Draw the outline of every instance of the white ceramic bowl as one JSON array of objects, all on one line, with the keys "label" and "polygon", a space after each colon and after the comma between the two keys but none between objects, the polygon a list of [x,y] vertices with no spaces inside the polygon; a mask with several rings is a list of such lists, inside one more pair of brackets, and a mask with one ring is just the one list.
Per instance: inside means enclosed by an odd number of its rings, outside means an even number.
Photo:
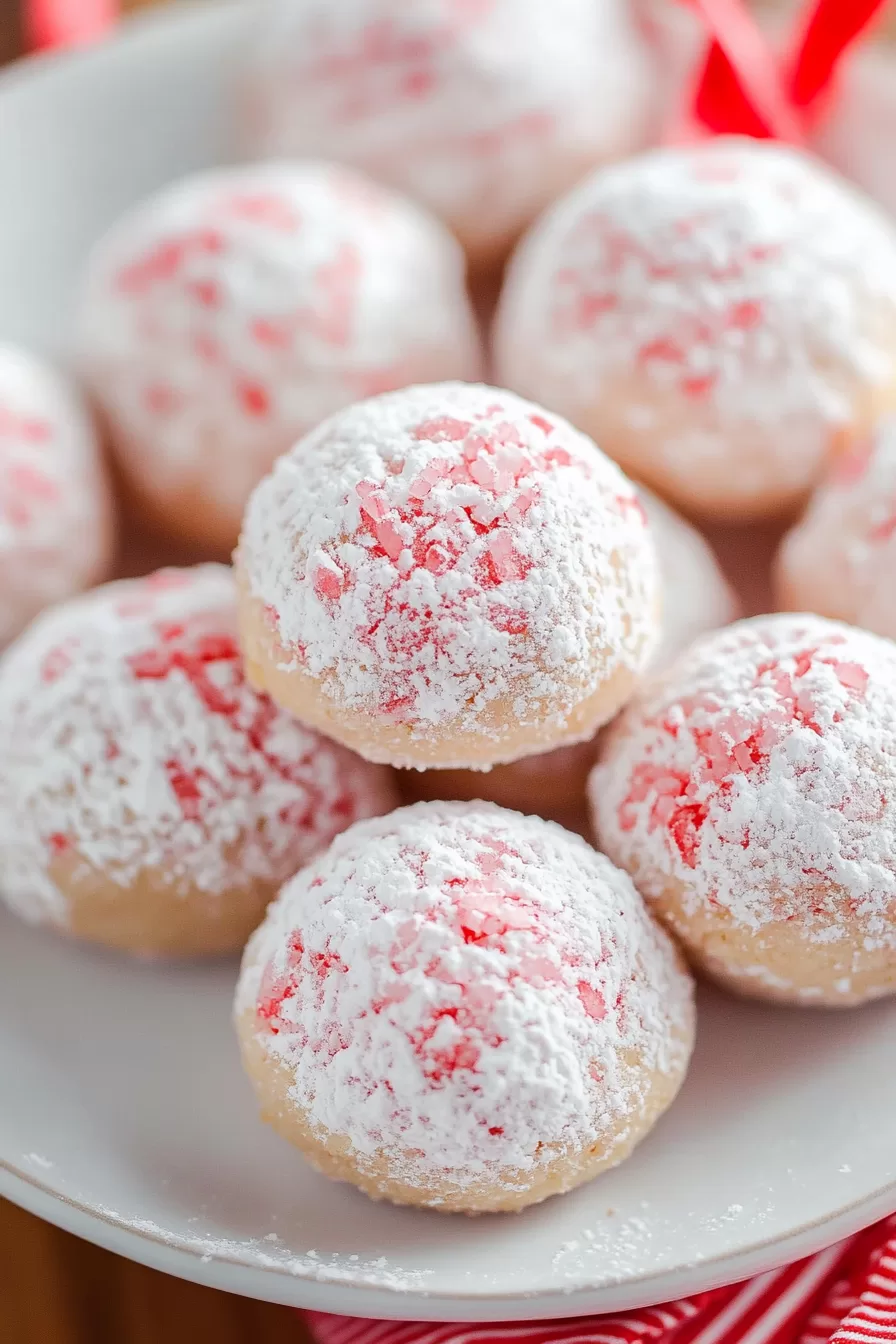
[{"label": "white ceramic bowl", "polygon": [[[260,1123],[240,1068],[228,1017],[236,966],[138,967],[22,927],[0,914],[0,1192],[70,1230],[155,1267],[231,1291],[331,1311],[396,1317],[473,1320],[563,1316],[653,1303],[758,1272],[823,1246],[896,1208],[896,1071],[893,1067],[896,1002],[844,1015],[777,1010],[704,994],[696,1059],[680,1100],[630,1162],[590,1186],[521,1215],[468,1220],[374,1205],[350,1189],[327,1184]],[[249,11],[223,5],[164,13],[127,25],[112,43],[88,53],[27,63],[0,77],[0,335],[62,353],[77,270],[89,243],[121,209],[175,175],[223,160],[231,144],[234,73]],[[756,568],[755,543],[750,543],[745,567]]]}]

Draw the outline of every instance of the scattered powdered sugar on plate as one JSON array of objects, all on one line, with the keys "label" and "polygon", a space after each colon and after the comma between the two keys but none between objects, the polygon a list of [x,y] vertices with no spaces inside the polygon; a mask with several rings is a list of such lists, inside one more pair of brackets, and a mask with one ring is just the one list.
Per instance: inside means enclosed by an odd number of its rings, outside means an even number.
[{"label": "scattered powdered sugar on plate", "polygon": [[411,202],[337,164],[283,162],[207,172],[174,184],[126,215],[94,249],[85,281],[79,321],[79,362],[118,433],[118,447],[139,479],[161,492],[202,485],[206,503],[226,510],[237,522],[248,493],[279,453],[331,412],[365,396],[410,382],[447,377],[475,377],[479,370],[479,342],[464,285],[463,253],[446,228]]},{"label": "scattered powdered sugar on plate", "polygon": [[554,722],[561,733],[565,716],[623,667],[636,672],[646,663],[657,633],[656,562],[644,512],[633,486],[588,440],[565,422],[502,390],[446,383],[387,394],[333,416],[285,456],[254,492],[247,511],[240,550],[251,592],[267,608],[280,642],[335,704],[408,726],[417,737],[452,728],[495,737],[490,714],[498,701],[515,723]]},{"label": "scattered powdered sugar on plate", "polygon": [[598,832],[605,847],[633,876],[647,898],[660,898],[671,880],[680,883],[685,911],[723,907],[739,925],[755,930],[772,920],[798,919],[807,939],[832,942],[846,935],[837,892],[844,893],[849,916],[864,934],[865,946],[896,947],[896,730],[896,645],[872,634],[810,615],[757,617],[704,637],[632,701],[608,734],[590,788]]},{"label": "scattered powdered sugar on plate", "polygon": [[125,1215],[110,1207],[98,1206],[90,1210],[98,1216],[123,1228],[178,1250],[197,1255],[204,1264],[220,1261],[320,1282],[386,1289],[395,1293],[425,1293],[430,1271],[393,1267],[385,1255],[374,1257],[317,1252],[314,1248],[299,1253],[279,1243],[280,1237],[273,1233],[260,1237],[237,1238],[221,1236],[213,1232],[179,1233],[140,1215]]},{"label": "scattered powdered sugar on plate", "polygon": [[292,1101],[313,1132],[348,1143],[361,1168],[386,1162],[395,1179],[428,1189],[443,1181],[460,1191],[488,1179],[503,1189],[526,1188],[527,1178],[551,1157],[575,1157],[638,1129],[650,1087],[658,1074],[680,1076],[690,1051],[692,986],[667,937],[649,918],[628,877],[579,838],[548,822],[483,804],[423,803],[354,827],[284,889],[248,947],[235,1005],[238,1017],[254,1011],[256,1040],[268,1057],[290,1071]]},{"label": "scattered powdered sugar on plate", "polygon": [[95,580],[106,563],[111,545],[110,505],[97,438],[85,407],[65,378],[27,353],[8,346],[0,346],[0,646],[9,642],[38,611]]},{"label": "scattered powdered sugar on plate", "polygon": [[32,1166],[38,1167],[45,1170],[51,1170],[54,1166],[54,1162],[35,1152],[26,1153],[24,1160]]},{"label": "scattered powdered sugar on plate", "polygon": [[[827,454],[833,432],[896,378],[893,335],[896,318],[896,234],[886,217],[813,159],[778,144],[725,138],[698,145],[661,149],[596,172],[548,211],[521,246],[509,271],[495,330],[498,379],[589,427],[604,448],[602,424],[615,425],[620,415],[645,464],[657,454],[680,473],[682,492],[701,464],[724,462],[746,488],[806,489]],[[747,453],[731,436],[749,433]],[[615,406],[622,385],[627,405]]]},{"label": "scattered powdered sugar on plate", "polygon": [[252,880],[282,882],[350,822],[390,805],[387,775],[293,721],[245,683],[237,644],[235,587],[230,569],[208,564],[189,570],[163,570],[147,578],[110,584],[41,616],[0,661],[0,887],[7,902],[25,918],[65,923],[65,903],[52,875],[53,860],[73,855],[124,888],[146,869],[164,872],[177,887],[221,895]]}]

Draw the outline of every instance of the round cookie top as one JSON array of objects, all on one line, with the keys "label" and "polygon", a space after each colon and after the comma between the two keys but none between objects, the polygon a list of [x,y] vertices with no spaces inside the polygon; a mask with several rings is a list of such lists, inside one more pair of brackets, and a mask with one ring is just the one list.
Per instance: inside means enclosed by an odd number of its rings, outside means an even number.
[{"label": "round cookie top", "polygon": [[725,911],[736,924],[755,930],[771,922],[799,919],[808,938],[835,939],[838,921],[859,921],[867,936],[896,946],[893,903],[896,898],[896,644],[855,628],[806,614],[754,617],[703,637],[630,703],[608,735],[589,787],[600,840],[633,876],[644,896],[660,898],[674,884],[687,914],[710,908]]},{"label": "round cookie top", "polygon": [[[511,265],[496,325],[496,362],[501,379],[579,421],[594,406],[590,424],[596,426],[619,395],[626,402],[611,412],[627,436],[684,474],[722,457],[748,488],[760,489],[769,471],[785,487],[806,488],[828,448],[833,430],[853,419],[859,389],[893,388],[896,323],[896,232],[885,216],[808,155],[770,142],[723,138],[695,145],[660,149],[593,173],[536,223]],[[749,432],[750,453],[732,453],[731,434]]]},{"label": "round cookie top", "polygon": [[824,483],[816,490],[802,519],[784,539],[778,561],[778,577],[788,603],[798,598],[800,605],[811,606],[885,636],[896,640],[896,418],[890,416],[878,425],[873,435],[855,446],[853,451],[836,459]]},{"label": "round cookie top", "polygon": [[0,614],[0,645],[7,643],[36,612],[92,578],[103,563],[109,543],[109,501],[96,436],[83,404],[65,378],[23,350],[0,344]]},{"label": "round cookie top", "polygon": [[278,462],[250,499],[240,549],[251,594],[266,607],[288,657],[318,680],[330,700],[426,736],[433,728],[499,737],[496,713],[520,723],[556,722],[618,669],[642,667],[657,633],[655,558],[642,507],[633,486],[591,441],[561,420],[505,391],[476,385],[444,384],[405,389],[354,406],[328,420]]},{"label": "round cookie top", "polygon": [[292,1097],[318,1136],[345,1136],[363,1163],[387,1154],[399,1180],[430,1185],[442,1175],[463,1186],[490,1176],[510,1187],[550,1157],[575,1154],[629,1126],[654,1075],[677,1070],[686,1058],[692,1007],[690,981],[665,934],[652,922],[628,878],[582,840],[551,823],[484,804],[422,803],[353,827],[282,891],[248,947],[237,997],[237,1014],[254,1010],[257,1037],[270,1057],[290,1070]]},{"label": "round cookie top", "polygon": [[194,479],[198,467],[206,467],[209,491],[239,513],[253,484],[293,439],[343,405],[388,388],[432,376],[476,376],[479,345],[464,289],[464,263],[460,248],[444,226],[410,202],[344,167],[313,162],[239,166],[196,175],[166,188],[122,218],[93,250],[82,295],[79,332],[81,362],[97,394],[123,431],[148,448],[140,469],[159,488]]},{"label": "round cookie top", "polygon": [[275,0],[261,9],[248,83],[254,120],[253,137],[264,155],[320,154],[357,165],[425,202],[464,235],[484,242],[516,232],[551,195],[597,159],[619,155],[642,141],[650,103],[645,50],[623,0],[557,0],[548,8],[539,0],[339,0]]},{"label": "round cookie top", "polygon": [[163,570],[143,579],[114,582],[46,613],[33,624],[0,661],[0,846],[4,897],[26,918],[65,921],[64,903],[53,878],[53,863],[86,864],[124,888],[148,869],[167,874],[172,883],[218,895],[257,879],[280,883],[352,821],[380,810],[388,793],[381,772],[295,722],[245,683],[236,640],[235,590],[230,569],[214,564],[186,570]]}]

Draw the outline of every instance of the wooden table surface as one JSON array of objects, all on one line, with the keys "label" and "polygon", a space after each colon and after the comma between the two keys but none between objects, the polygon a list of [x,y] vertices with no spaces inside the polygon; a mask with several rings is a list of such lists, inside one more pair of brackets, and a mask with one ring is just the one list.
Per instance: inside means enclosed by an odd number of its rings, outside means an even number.
[{"label": "wooden table surface", "polygon": [[[236,1297],[171,1278],[118,1257],[71,1236],[0,1199],[0,1341],[4,1344],[274,1344],[303,1343],[306,1338],[299,1317],[293,1311]],[[16,0],[0,0],[0,63],[12,59],[21,52],[21,21]]]},{"label": "wooden table surface", "polygon": [[99,1249],[37,1219],[10,1204],[0,1200],[0,1340],[5,1344],[287,1344],[305,1344],[305,1335],[298,1314],[287,1309],[259,1303],[173,1279]]}]

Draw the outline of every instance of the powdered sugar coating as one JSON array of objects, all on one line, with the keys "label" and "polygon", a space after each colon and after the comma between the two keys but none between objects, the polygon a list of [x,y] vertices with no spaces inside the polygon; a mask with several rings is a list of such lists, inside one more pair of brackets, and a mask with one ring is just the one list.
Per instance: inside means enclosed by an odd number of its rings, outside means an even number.
[{"label": "powdered sugar coating", "polygon": [[111,549],[110,502],[97,439],[85,408],[64,377],[25,351],[0,344],[0,646],[7,644],[39,610],[78,591],[98,578],[109,561]]},{"label": "powdered sugar coating", "polygon": [[884,419],[872,436],[835,462],[825,481],[814,494],[805,515],[783,540],[777,563],[778,594],[782,605],[796,606],[850,622],[896,640],[896,418]]},{"label": "powdered sugar coating", "polygon": [[880,402],[892,404],[896,379],[896,232],[884,215],[811,158],[771,142],[719,139],[694,145],[657,150],[592,175],[536,223],[511,264],[495,325],[495,355],[498,380],[560,412],[589,432],[611,456],[665,494],[692,508],[750,516],[779,509],[805,492],[818,476],[838,434],[849,436],[873,417]]},{"label": "powdered sugar coating", "polygon": [[576,738],[566,719],[618,671],[639,672],[649,656],[657,631],[655,558],[643,510],[634,488],[588,439],[557,418],[506,392],[482,386],[448,384],[406,389],[361,403],[331,418],[280,460],[252,495],[245,518],[240,553],[250,593],[266,610],[293,665],[313,676],[326,699],[373,721],[404,725],[416,739],[461,733],[493,742],[497,761],[505,734],[532,725],[557,742]]},{"label": "powdered sugar coating", "polygon": [[321,155],[354,164],[420,200],[448,221],[473,250],[491,250],[509,241],[543,206],[596,162],[626,154],[643,142],[651,105],[646,54],[624,0],[556,0],[548,7],[538,0],[311,0],[268,0],[261,13],[249,81],[256,144],[262,155]]},{"label": "powdered sugar coating", "polygon": [[288,163],[232,168],[196,175],[168,187],[124,217],[95,247],[87,272],[79,317],[80,362],[111,423],[122,460],[142,492],[158,505],[186,492],[202,503],[197,526],[214,526],[232,543],[248,493],[278,455],[332,411],[376,392],[422,379],[476,376],[479,366],[478,338],[463,286],[463,255],[445,228],[411,203],[345,168],[319,163]]},{"label": "powdered sugar coating", "polygon": [[43,615],[7,652],[0,664],[0,888],[7,903],[26,919],[66,926],[66,902],[50,871],[55,858],[75,856],[124,890],[149,870],[163,874],[186,896],[196,890],[218,897],[255,880],[280,884],[351,822],[391,806],[390,787],[384,774],[291,720],[245,683],[237,647],[234,583],[228,568],[208,565],[186,570],[163,570],[146,578],[109,584]]},{"label": "powdered sugar coating", "polygon": [[291,1101],[318,1137],[342,1136],[359,1168],[385,1166],[393,1179],[422,1190],[456,1191],[485,1184],[524,1188],[549,1158],[577,1154],[637,1129],[651,1075],[682,1075],[694,1029],[690,982],[665,935],[652,923],[628,878],[583,841],[549,822],[481,804],[423,803],[354,827],[284,889],[247,949],[236,1001],[237,1016],[254,1011],[256,1040],[268,1057],[289,1071]]},{"label": "powdered sugar coating", "polygon": [[871,634],[810,615],[759,616],[703,637],[630,703],[606,737],[589,789],[601,847],[632,875],[645,898],[661,900],[674,885],[685,916],[714,911],[728,915],[736,928],[756,931],[773,922],[794,921],[806,942],[835,943],[856,933],[868,949],[896,947],[896,645]]}]

